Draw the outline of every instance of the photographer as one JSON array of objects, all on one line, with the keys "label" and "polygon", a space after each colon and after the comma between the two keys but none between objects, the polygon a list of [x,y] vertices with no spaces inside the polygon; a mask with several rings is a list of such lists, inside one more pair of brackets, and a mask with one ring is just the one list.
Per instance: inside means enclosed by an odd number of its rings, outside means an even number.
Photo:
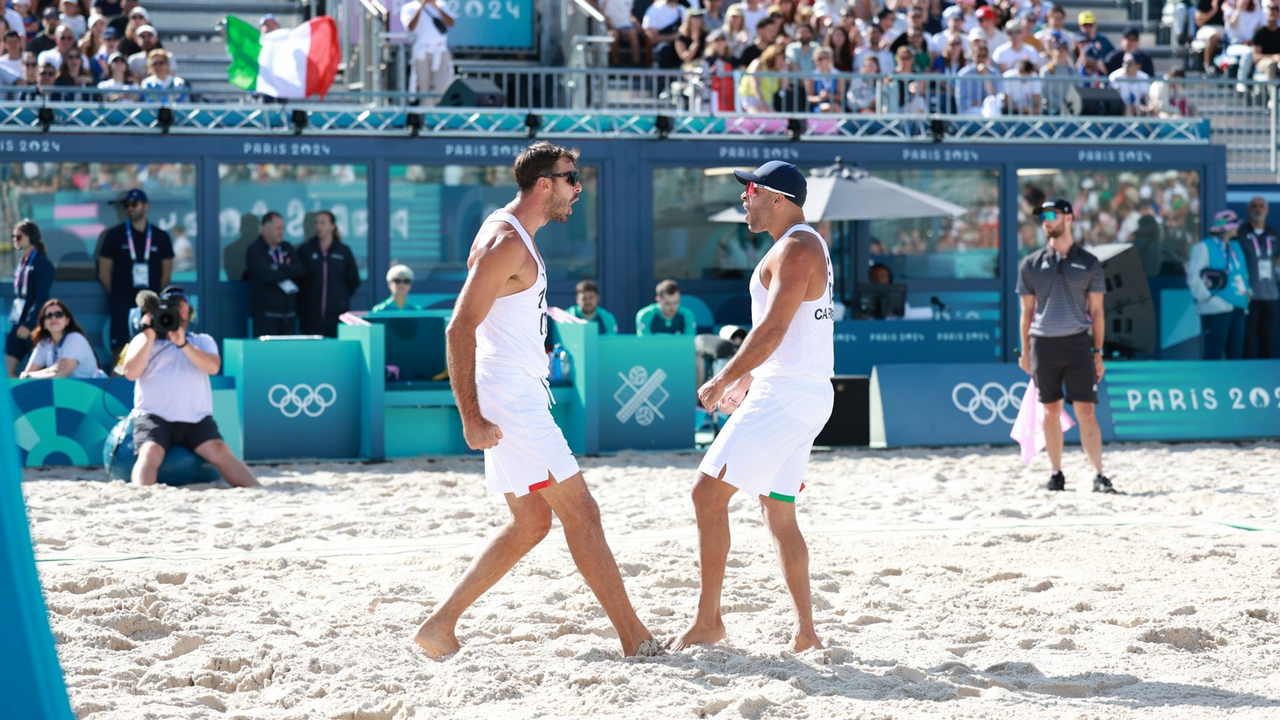
[{"label": "photographer", "polygon": [[229,484],[240,487],[260,485],[248,467],[234,455],[222,438],[212,417],[212,394],[209,376],[220,371],[221,362],[215,340],[207,334],[186,332],[191,319],[191,308],[182,288],[168,285],[158,297],[149,292],[138,293],[138,305],[143,308],[142,329],[129,343],[121,368],[126,378],[135,382],[133,430],[137,459],[132,471],[132,481],[143,486],[156,484],[158,471],[169,448],[174,444],[183,445],[217,467]]}]

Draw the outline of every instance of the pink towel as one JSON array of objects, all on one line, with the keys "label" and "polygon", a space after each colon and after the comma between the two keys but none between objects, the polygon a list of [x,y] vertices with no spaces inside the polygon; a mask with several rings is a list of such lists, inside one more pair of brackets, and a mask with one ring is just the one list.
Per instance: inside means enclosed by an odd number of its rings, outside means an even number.
[{"label": "pink towel", "polygon": [[[1023,464],[1029,464],[1034,456],[1047,447],[1044,432],[1044,406],[1039,403],[1034,380],[1030,378],[1027,383],[1027,389],[1022,399],[1018,414],[1013,425],[1010,435],[1020,445]],[[1074,427],[1074,421],[1064,408],[1061,412],[1060,422],[1064,433]]]}]

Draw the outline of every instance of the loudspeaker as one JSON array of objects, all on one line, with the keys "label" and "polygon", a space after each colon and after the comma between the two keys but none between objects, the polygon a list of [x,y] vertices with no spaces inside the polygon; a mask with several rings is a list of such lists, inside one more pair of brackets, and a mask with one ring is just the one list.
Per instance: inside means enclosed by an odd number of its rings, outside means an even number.
[{"label": "loudspeaker", "polygon": [[1152,353],[1154,349],[1157,325],[1154,304],[1141,257],[1138,248],[1130,244],[1113,243],[1089,247],[1089,251],[1101,262],[1105,278],[1104,315],[1106,324],[1104,352],[1117,352],[1126,357],[1131,357],[1136,353]]},{"label": "loudspeaker", "polygon": [[835,393],[832,414],[826,425],[814,441],[815,446],[868,446],[870,439],[870,378],[866,376],[834,376],[832,382]]},{"label": "loudspeaker", "polygon": [[458,78],[446,89],[437,106],[452,107],[505,107],[505,92],[490,80],[478,78]]},{"label": "loudspeaker", "polygon": [[1062,113],[1066,115],[1103,116],[1119,116],[1124,114],[1124,103],[1118,91],[1113,88],[1106,88],[1071,86],[1067,91],[1063,104]]}]

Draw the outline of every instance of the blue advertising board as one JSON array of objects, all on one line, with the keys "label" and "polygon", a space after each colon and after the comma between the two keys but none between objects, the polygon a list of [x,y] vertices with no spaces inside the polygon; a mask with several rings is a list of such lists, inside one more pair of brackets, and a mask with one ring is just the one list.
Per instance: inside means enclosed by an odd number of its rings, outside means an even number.
[{"label": "blue advertising board", "polygon": [[[927,365],[877,365],[872,372],[870,393],[871,447],[1013,444],[1010,433],[1027,389],[1028,376],[1015,364],[978,364],[956,365],[931,364]],[[1105,441],[1111,439],[1109,412],[1105,403],[1099,403],[1097,414]],[[1073,429],[1065,434],[1067,442],[1078,442],[1078,430]]]},{"label": "blue advertising board", "polygon": [[[533,51],[534,47],[534,29],[536,20],[533,0],[443,0],[440,4],[455,20],[455,25],[448,30],[449,46],[454,50],[469,48],[505,49]],[[400,9],[413,0],[393,0],[390,4],[390,31],[394,33],[408,32],[400,21]]]},{"label": "blue advertising board", "polygon": [[996,321],[863,320],[836,322],[834,331],[835,353],[835,375],[869,375],[873,365],[932,362],[963,363],[991,363],[1001,359],[1000,326]]},{"label": "blue advertising board", "polygon": [[1112,364],[1108,369],[1104,386],[1100,391],[1108,409],[1115,437],[1122,440],[1214,440],[1280,437],[1280,360],[1245,360],[1223,362],[1188,361],[1137,362]]}]

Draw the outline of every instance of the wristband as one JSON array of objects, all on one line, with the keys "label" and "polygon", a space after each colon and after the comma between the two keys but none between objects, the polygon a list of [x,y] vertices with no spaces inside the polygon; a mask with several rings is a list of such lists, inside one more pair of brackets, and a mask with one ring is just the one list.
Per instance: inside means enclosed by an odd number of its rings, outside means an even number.
[{"label": "wristband", "polygon": [[188,339],[188,341],[183,341],[185,342],[181,345],[176,345],[176,347],[180,349],[184,348],[188,345],[190,344]]},{"label": "wristband", "polygon": [[1091,347],[1090,352],[1095,355],[1100,355],[1102,354],[1102,350],[1096,347]]}]

